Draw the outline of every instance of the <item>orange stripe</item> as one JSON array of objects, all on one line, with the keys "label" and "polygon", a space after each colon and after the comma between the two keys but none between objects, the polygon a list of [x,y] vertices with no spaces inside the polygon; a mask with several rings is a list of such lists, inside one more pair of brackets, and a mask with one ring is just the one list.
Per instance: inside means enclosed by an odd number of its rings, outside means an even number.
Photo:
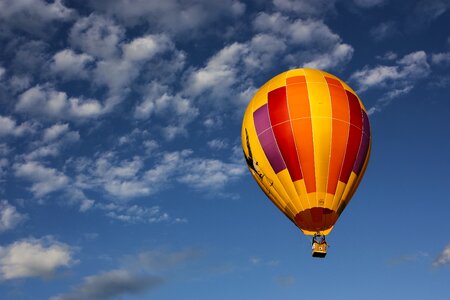
[{"label": "orange stripe", "polygon": [[332,108],[332,136],[331,153],[329,171],[327,190],[327,193],[335,194],[339,178],[342,163],[343,163],[347,146],[347,142],[349,131],[349,124],[350,120],[348,100],[344,89],[340,82],[331,78],[325,77],[327,81],[329,90],[330,92]]},{"label": "orange stripe", "polygon": [[314,152],[311,117],[308,92],[304,76],[295,76],[287,79],[287,94],[288,104],[294,137],[300,164],[307,191],[309,193],[316,191],[315,171],[314,160]]}]

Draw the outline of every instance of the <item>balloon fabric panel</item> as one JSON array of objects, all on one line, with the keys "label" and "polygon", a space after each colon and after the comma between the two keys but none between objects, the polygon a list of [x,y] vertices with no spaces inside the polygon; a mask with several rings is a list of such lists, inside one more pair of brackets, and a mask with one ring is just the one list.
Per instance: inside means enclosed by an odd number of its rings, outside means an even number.
[{"label": "balloon fabric panel", "polygon": [[286,88],[282,87],[268,93],[268,103],[270,120],[274,131],[275,138],[279,147],[282,156],[287,166],[292,181],[296,181],[303,178],[300,168],[298,157],[289,115],[286,96]]}]

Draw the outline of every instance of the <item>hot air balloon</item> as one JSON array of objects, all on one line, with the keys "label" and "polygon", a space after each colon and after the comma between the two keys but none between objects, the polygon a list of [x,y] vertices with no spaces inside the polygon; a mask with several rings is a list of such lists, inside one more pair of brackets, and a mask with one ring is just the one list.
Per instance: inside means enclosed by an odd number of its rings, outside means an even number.
[{"label": "hot air balloon", "polygon": [[347,206],[361,181],[369,160],[371,144],[371,136],[368,115],[359,97],[347,84],[335,76],[323,71],[312,69],[295,69],[280,74],[265,83],[256,93],[248,105],[244,116],[242,130],[242,146],[249,169],[257,183],[267,196],[304,234],[313,236],[313,257],[325,257],[327,248],[325,236],[330,233],[339,217]]}]

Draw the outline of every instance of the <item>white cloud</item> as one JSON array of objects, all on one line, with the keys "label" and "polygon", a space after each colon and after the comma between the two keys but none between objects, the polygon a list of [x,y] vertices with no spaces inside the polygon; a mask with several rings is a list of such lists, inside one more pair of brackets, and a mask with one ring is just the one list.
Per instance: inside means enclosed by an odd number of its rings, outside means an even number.
[{"label": "white cloud", "polygon": [[334,9],[335,0],[318,0],[314,1],[304,0],[273,0],[273,3],[275,6],[277,8],[284,11],[291,11],[301,15],[305,17],[312,17],[324,15],[331,10],[335,10]]},{"label": "white cloud", "polygon": [[0,80],[1,80],[6,71],[6,69],[1,66],[0,67]]},{"label": "white cloud", "polygon": [[46,167],[38,162],[30,161],[29,162],[19,163],[15,163],[13,167],[15,171],[15,176],[31,181],[33,183],[30,189],[36,197],[41,197],[46,195],[52,192],[60,190],[68,186],[69,178],[61,172],[53,168]]},{"label": "white cloud", "polygon": [[97,84],[102,85],[106,85],[110,89],[110,93],[121,95],[125,94],[129,90],[131,82],[139,75],[140,67],[135,65],[132,62],[124,60],[118,59],[116,60],[110,60],[102,61],[98,62],[96,67],[94,71],[94,79]]},{"label": "white cloud", "polygon": [[114,57],[118,55],[118,46],[124,37],[124,29],[120,26],[115,24],[114,20],[96,14],[92,14],[87,17],[79,19],[72,27],[69,38],[71,43],[74,48],[79,49],[88,54],[94,57],[106,59]]},{"label": "white cloud", "polygon": [[135,0],[131,6],[127,0],[109,1],[100,1],[90,0],[91,5],[97,9],[120,20],[129,26],[133,26],[139,24],[147,24],[153,27],[159,28],[164,32],[193,34],[195,30],[205,28],[210,24],[221,20],[224,18],[230,18],[241,16],[245,11],[245,4],[236,0],[210,1],[206,0],[189,1],[173,0],[166,0],[163,2],[156,0]]},{"label": "white cloud", "polygon": [[398,58],[398,56],[395,52],[390,51],[386,52],[384,55],[378,56],[376,56],[377,59],[385,61],[392,61]]},{"label": "white cloud", "polygon": [[450,244],[448,245],[445,246],[445,247],[435,260],[434,260],[432,265],[435,267],[440,267],[449,263],[450,263]]},{"label": "white cloud", "polygon": [[14,28],[18,28],[27,32],[34,32],[43,31],[46,24],[52,21],[61,20],[61,21],[73,19],[75,11],[65,6],[64,5],[61,0],[55,0],[51,2],[42,0],[5,0],[0,2],[0,19],[8,26]]},{"label": "white cloud", "polygon": [[55,241],[50,237],[39,239],[25,239],[17,241],[7,246],[0,246],[0,279],[7,280],[30,277],[40,277],[45,278],[53,275],[56,270],[61,267],[68,267],[74,263],[73,257],[73,250],[68,245]]},{"label": "white cloud", "polygon": [[130,160],[118,160],[115,153],[111,152],[107,152],[99,155],[96,160],[91,162],[85,173],[78,175],[77,178],[76,186],[83,189],[91,189],[100,187],[109,194],[115,197],[125,199],[149,195],[154,192],[153,188],[141,179],[142,174],[141,170],[143,166],[143,160],[139,157],[135,157]]},{"label": "white cloud", "polygon": [[356,72],[351,75],[351,79],[357,83],[359,91],[361,92],[374,87],[384,87],[391,83],[403,84],[413,82],[429,75],[430,71],[430,67],[427,61],[427,54],[423,51],[417,51],[404,56],[404,57],[396,61],[396,65],[392,66],[380,65],[373,68],[365,67],[361,70]]},{"label": "white cloud", "polygon": [[162,119],[158,123],[164,125],[163,130],[163,135],[168,141],[174,138],[178,135],[187,133],[186,126],[198,116],[200,110],[187,98],[183,97],[179,94],[173,95],[168,86],[161,85],[160,83],[153,81],[147,87],[145,94],[147,96],[135,107],[134,117],[138,119],[147,119],[153,116],[158,116]]},{"label": "white cloud", "polygon": [[120,269],[110,271],[101,273],[97,275],[85,277],[84,282],[80,285],[76,287],[71,291],[65,294],[59,295],[51,298],[51,300],[89,300],[93,299],[100,300],[115,299],[120,296],[127,295],[134,295],[143,293],[162,284],[163,282],[162,278],[153,275],[145,274],[134,274],[127,270]]},{"label": "white cloud", "polygon": [[288,42],[294,45],[310,46],[321,45],[333,45],[340,41],[340,37],[331,31],[329,27],[324,24],[322,20],[312,20],[310,19],[306,20],[300,19],[292,20],[288,17],[278,13],[269,14],[265,13],[259,13],[253,21],[254,28],[259,31],[269,32],[273,32],[285,37],[286,37]]},{"label": "white cloud", "polygon": [[173,48],[173,45],[170,39],[165,35],[145,35],[147,36],[140,37],[133,40],[129,43],[123,45],[124,59],[130,61],[139,61],[146,60],[150,59],[158,53],[162,53],[169,49]]},{"label": "white cloud", "polygon": [[438,53],[432,54],[431,61],[433,64],[438,65],[450,65],[450,52],[447,52],[443,53]]},{"label": "white cloud", "polygon": [[380,41],[389,37],[391,37],[398,34],[399,32],[397,28],[397,23],[396,23],[392,21],[387,21],[389,22],[383,22],[374,27],[370,30],[370,34],[376,41]]},{"label": "white cloud", "polygon": [[16,207],[12,206],[8,201],[4,200],[0,201],[0,233],[6,231],[13,229],[27,218],[27,216],[17,211]]},{"label": "white cloud", "polygon": [[312,57],[310,61],[303,65],[304,67],[309,68],[324,69],[333,68],[337,66],[342,65],[349,61],[353,54],[353,49],[350,45],[346,44],[337,44],[334,49],[332,49],[329,53],[321,54]]},{"label": "white cloud", "polygon": [[418,51],[409,54],[395,61],[395,65],[379,65],[373,68],[366,66],[361,70],[357,71],[351,75],[351,80],[356,82],[358,88],[358,92],[363,92],[372,88],[381,88],[387,90],[368,111],[369,114],[379,112],[391,103],[393,99],[409,93],[413,88],[416,82],[428,76],[431,73],[430,66],[427,61],[427,54],[423,51]]},{"label": "white cloud", "polygon": [[66,124],[56,124],[48,128],[46,128],[43,135],[43,139],[45,142],[52,141],[57,139],[62,135],[68,132],[69,130],[69,124],[65,123]]},{"label": "white cloud", "polygon": [[191,149],[180,151],[155,153],[153,166],[144,165],[144,158],[137,156],[130,160],[119,160],[117,153],[111,152],[101,153],[95,160],[84,163],[86,167],[77,170],[75,186],[83,190],[101,189],[113,197],[120,199],[130,199],[154,194],[178,182],[186,185],[191,188],[208,191],[219,190],[227,184],[236,180],[244,174],[246,168],[239,162],[226,162],[216,159],[193,157]]},{"label": "white cloud", "polygon": [[42,135],[42,140],[31,144],[34,149],[24,156],[27,161],[34,160],[38,158],[49,156],[56,156],[60,154],[61,149],[69,144],[79,141],[80,137],[79,133],[76,131],[69,131],[69,124],[59,124],[59,123],[45,129]]},{"label": "white cloud", "polygon": [[82,284],[75,287],[69,292],[50,298],[52,300],[89,300],[94,299],[99,300],[116,299],[122,296],[125,297],[144,293],[163,284],[167,280],[157,273],[164,273],[187,262],[190,262],[202,255],[202,252],[196,249],[183,249],[178,251],[158,250],[145,251],[133,256],[124,256],[122,266],[109,271],[100,273],[96,275],[85,277]]},{"label": "white cloud", "polygon": [[52,61],[50,65],[50,70],[55,73],[60,74],[69,79],[75,78],[87,78],[88,74],[87,69],[88,64],[94,61],[93,57],[89,55],[84,53],[80,54],[75,53],[72,49],[66,49],[60,51],[54,55]]},{"label": "white cloud", "polygon": [[353,0],[356,5],[360,7],[367,8],[378,6],[380,6],[384,4],[388,0]]},{"label": "white cloud", "polygon": [[244,174],[245,168],[240,163],[226,163],[219,160],[211,159],[195,159],[195,158],[184,161],[184,171],[177,180],[191,187],[201,189],[212,189],[212,190],[221,188],[230,182],[236,180]]},{"label": "white cloud", "polygon": [[89,118],[94,118],[106,112],[110,109],[107,102],[104,107],[98,100],[92,99],[85,99],[74,97],[69,97],[64,91],[58,91],[47,85],[37,85],[27,90],[19,96],[19,100],[15,107],[16,111],[27,113],[34,116],[56,119],[82,120]]},{"label": "white cloud", "polygon": [[95,207],[106,211],[106,216],[123,222],[130,223],[145,223],[149,224],[154,223],[167,222],[172,220],[168,213],[161,211],[160,206],[144,207],[137,205],[132,205],[130,206],[111,203],[112,204],[99,204]]},{"label": "white cloud", "polygon": [[238,80],[237,71],[238,73],[237,65],[244,55],[249,52],[248,46],[240,43],[234,43],[227,46],[222,49],[211,58],[208,61],[205,67],[194,71],[190,76],[187,85],[187,90],[190,94],[199,95],[207,90],[211,90],[213,94],[222,96],[228,94],[230,87]]},{"label": "white cloud", "polygon": [[7,116],[1,116],[0,114],[0,136],[6,136],[10,135],[15,136],[21,136],[27,133],[33,132],[34,130],[33,124],[29,122],[24,122],[19,125],[18,126],[16,121],[11,117]]},{"label": "white cloud", "polygon": [[19,76],[15,75],[11,77],[9,81],[9,87],[12,91],[14,93],[21,92],[30,87],[32,79],[27,75],[23,75]]},{"label": "white cloud", "polygon": [[[104,85],[108,87],[110,95],[114,95],[122,99],[130,90],[132,86],[139,77],[144,78],[162,78],[171,77],[178,72],[180,68],[184,66],[185,58],[184,53],[176,49],[172,41],[165,35],[144,35],[133,40],[128,43],[120,43],[118,50],[121,54],[114,57],[98,61],[93,72],[94,78],[94,82],[98,85]],[[160,57],[164,54],[164,58]]]},{"label": "white cloud", "polygon": [[228,148],[228,143],[226,140],[222,139],[214,139],[209,141],[208,140],[207,145],[208,147],[214,150],[221,150],[227,148]]}]

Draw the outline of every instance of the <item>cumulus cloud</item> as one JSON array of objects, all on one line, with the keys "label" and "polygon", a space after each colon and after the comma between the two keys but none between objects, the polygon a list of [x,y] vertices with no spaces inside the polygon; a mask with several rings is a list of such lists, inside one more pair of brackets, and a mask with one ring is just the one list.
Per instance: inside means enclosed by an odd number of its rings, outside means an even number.
[{"label": "cumulus cloud", "polygon": [[214,139],[209,141],[208,140],[207,145],[208,147],[214,150],[220,150],[228,148],[228,142],[224,139]]},{"label": "cumulus cloud", "polygon": [[45,129],[42,135],[41,141],[35,142],[32,146],[32,150],[24,156],[26,161],[34,160],[38,158],[50,156],[56,156],[60,154],[61,150],[69,144],[79,141],[80,137],[78,131],[70,131],[68,123],[63,124],[57,123]]},{"label": "cumulus cloud", "polygon": [[16,208],[7,201],[6,200],[2,200],[1,202],[0,200],[0,233],[6,231],[13,229],[27,218],[27,216],[18,212]]},{"label": "cumulus cloud", "polygon": [[226,163],[219,160],[211,159],[189,159],[184,162],[186,172],[179,177],[178,181],[187,184],[192,187],[200,189],[217,189],[222,187],[229,182],[235,180],[243,175],[245,170],[240,163]]},{"label": "cumulus cloud", "polygon": [[19,126],[16,121],[16,120],[9,116],[1,116],[0,114],[0,136],[21,136],[27,133],[35,132],[34,131],[34,127],[32,123],[28,122],[21,123]]},{"label": "cumulus cloud", "polygon": [[137,205],[129,205],[131,206],[116,204],[118,203],[111,203],[109,204],[100,204],[96,205],[96,208],[106,211],[106,216],[119,221],[136,224],[137,223],[148,223],[146,224],[165,222],[173,221],[167,212],[163,212],[159,206],[145,207]]},{"label": "cumulus cloud", "polygon": [[421,0],[417,1],[414,7],[412,16],[417,23],[428,23],[436,19],[445,13],[450,7],[450,1],[446,0]]},{"label": "cumulus cloud", "polygon": [[118,53],[118,45],[124,37],[125,31],[120,25],[118,25],[111,19],[100,15],[92,14],[88,16],[88,17],[79,18],[70,31],[70,35],[69,37],[71,45],[76,49],[78,49],[94,57],[105,59],[115,57]]},{"label": "cumulus cloud", "polygon": [[239,71],[237,65],[241,60],[243,56],[249,52],[248,44],[234,43],[225,47],[209,59],[205,67],[195,70],[190,76],[187,85],[187,90],[190,94],[199,95],[209,89],[214,95],[219,96],[228,95],[232,85],[236,83],[238,79],[237,75]]},{"label": "cumulus cloud", "polygon": [[358,92],[363,92],[369,89],[375,88],[388,89],[367,112],[370,114],[382,111],[382,109],[390,104],[392,100],[400,96],[408,93],[412,90],[415,83],[429,75],[431,71],[430,66],[427,61],[427,54],[423,51],[418,51],[406,55],[395,61],[395,65],[381,65],[371,68],[366,66],[361,70],[357,71],[351,75],[350,80],[355,82],[358,88]]},{"label": "cumulus cloud", "polygon": [[101,273],[97,275],[86,277],[81,285],[75,287],[72,291],[65,294],[59,295],[51,298],[51,300],[84,300],[99,299],[97,300],[114,299],[123,295],[134,295],[143,293],[162,284],[164,280],[160,277],[147,274],[133,274],[126,270],[119,269]]},{"label": "cumulus cloud", "polygon": [[[84,167],[78,170],[75,186],[83,190],[101,189],[117,199],[130,199],[154,194],[177,182],[187,185],[191,188],[209,191],[214,190],[219,190],[227,184],[236,180],[244,174],[245,168],[241,163],[233,162],[226,162],[216,159],[197,157],[193,156],[193,151],[187,149],[180,151],[154,153],[154,161],[153,165],[144,164],[144,158],[139,156],[129,159],[122,159],[114,152],[107,152],[99,154],[94,160],[89,160],[84,163]],[[148,216],[153,211],[150,209],[143,214]],[[121,208],[115,211],[121,214],[125,211]],[[164,214],[155,214],[161,216],[165,219]]]},{"label": "cumulus cloud", "polygon": [[96,9],[104,12],[108,15],[113,16],[130,26],[138,24],[147,24],[153,27],[160,28],[163,32],[180,33],[188,32],[191,34],[196,30],[225,18],[241,16],[245,11],[246,6],[242,2],[235,0],[211,1],[206,0],[194,1],[167,0],[163,2],[156,0],[135,0],[131,6],[127,0],[111,1],[95,1],[93,0],[89,3]]},{"label": "cumulus cloud", "polygon": [[353,0],[354,3],[358,6],[364,8],[369,8],[377,6],[380,6],[387,2],[387,0]]},{"label": "cumulus cloud", "polygon": [[370,34],[374,40],[379,41],[383,40],[390,37],[397,35],[399,32],[397,28],[397,23],[392,21],[386,21],[388,22],[383,22],[374,27],[370,30]]},{"label": "cumulus cloud", "polygon": [[303,0],[272,0],[275,7],[283,11],[291,11],[305,17],[315,17],[320,16],[326,14],[329,10],[334,10],[335,0],[319,0],[315,1]]},{"label": "cumulus cloud", "polygon": [[396,84],[414,82],[414,81],[428,76],[430,72],[430,67],[427,61],[427,54],[423,51],[418,51],[406,55],[402,58],[397,60],[395,65],[389,66],[385,65],[381,65],[371,68],[367,66],[351,75],[351,80],[355,81],[358,86],[359,91],[361,92],[374,87],[384,87],[391,83]]},{"label": "cumulus cloud", "polygon": [[[189,123],[195,119],[199,113],[198,108],[194,105],[193,101],[179,94],[172,94],[172,93],[168,86],[163,85],[153,80],[146,88],[145,97],[135,108],[134,117],[138,119],[147,119],[153,116],[160,117],[159,124],[163,124],[163,136],[168,140],[170,140],[181,134],[187,134],[186,127]],[[170,130],[171,127],[175,130]]]},{"label": "cumulus cloud", "polygon": [[450,52],[445,52],[443,53],[438,53],[432,54],[431,61],[434,64],[439,66],[443,66],[450,65]]},{"label": "cumulus cloud", "polygon": [[7,280],[30,277],[37,277],[46,278],[54,274],[57,269],[61,267],[68,267],[74,263],[73,254],[73,249],[66,244],[58,242],[49,236],[41,239],[23,239],[6,246],[0,246],[0,279]]},{"label": "cumulus cloud", "polygon": [[50,298],[52,300],[89,300],[94,299],[99,300],[116,299],[121,296],[143,294],[165,283],[167,279],[159,275],[155,275],[155,272],[166,272],[186,262],[198,257],[202,253],[194,249],[183,249],[178,251],[162,251],[158,250],[146,251],[139,253],[135,256],[128,256],[124,258],[124,266],[94,275],[85,277],[82,284],[75,287],[69,292]]},{"label": "cumulus cloud", "polygon": [[63,4],[61,0],[48,1],[40,0],[6,0],[0,2],[0,20],[2,20],[3,26],[20,29],[32,33],[42,33],[44,26],[50,22],[59,20],[63,21],[72,19],[75,13],[74,11]]},{"label": "cumulus cloud", "polygon": [[312,57],[310,61],[304,64],[304,67],[309,68],[324,69],[333,68],[339,65],[343,65],[350,60],[353,54],[353,49],[350,45],[346,44],[337,44],[329,53],[321,54],[316,55]]},{"label": "cumulus cloud", "polygon": [[54,55],[50,65],[50,70],[55,73],[63,75],[65,78],[70,79],[82,78],[86,79],[88,75],[87,65],[94,61],[93,57],[85,53],[77,54],[73,50],[69,49],[65,49],[58,52]]},{"label": "cumulus cloud", "polygon": [[67,124],[56,124],[50,127],[45,129],[43,136],[43,140],[47,142],[49,141],[53,141],[57,139],[61,136],[69,131],[69,124],[65,123]]},{"label": "cumulus cloud", "polygon": [[408,264],[421,261],[425,259],[428,259],[429,255],[428,253],[420,251],[419,251],[415,253],[405,254],[394,258],[389,260],[389,263],[393,265]]},{"label": "cumulus cloud", "polygon": [[13,167],[15,171],[15,176],[25,179],[32,182],[31,191],[36,197],[41,197],[53,192],[66,188],[69,182],[69,179],[66,175],[59,171],[53,168],[47,167],[38,162],[32,161],[22,163],[15,163]]},{"label": "cumulus cloud", "polygon": [[150,59],[158,53],[161,53],[174,47],[170,39],[165,35],[147,35],[142,37],[137,38],[128,43],[123,45],[124,59],[132,61],[141,61]]},{"label": "cumulus cloud", "polygon": [[139,157],[135,157],[130,160],[118,160],[115,153],[111,152],[107,152],[99,155],[91,164],[86,173],[81,173],[77,178],[76,186],[83,189],[101,188],[109,194],[119,198],[131,198],[148,195],[153,193],[153,188],[141,180],[141,170],[143,166],[143,160]]},{"label": "cumulus cloud", "polygon": [[16,111],[39,117],[66,120],[81,120],[90,118],[94,118],[108,111],[110,107],[107,105],[103,106],[98,100],[92,99],[86,99],[74,97],[69,97],[65,92],[56,90],[52,87],[48,85],[36,85],[21,94],[15,108]]},{"label": "cumulus cloud", "polygon": [[435,267],[440,267],[448,264],[449,262],[450,264],[450,244],[445,246],[441,253],[437,256],[432,265]]}]

